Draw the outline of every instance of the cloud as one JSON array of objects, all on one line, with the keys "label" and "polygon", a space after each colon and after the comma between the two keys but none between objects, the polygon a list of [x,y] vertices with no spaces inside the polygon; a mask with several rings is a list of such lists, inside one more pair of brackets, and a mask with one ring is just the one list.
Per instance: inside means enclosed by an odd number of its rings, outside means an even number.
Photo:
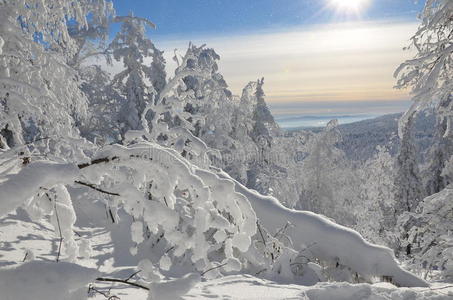
[{"label": "cloud", "polygon": [[246,32],[226,36],[182,37],[175,39],[168,37],[160,37],[156,42],[160,48],[165,49],[170,69],[174,69],[173,49],[178,48],[182,55],[190,40],[198,45],[203,44],[213,48],[221,55],[220,70],[234,93],[239,94],[247,82],[265,76],[265,89],[268,102],[370,101],[383,100],[409,100],[408,92],[393,89],[395,81],[392,75],[396,67],[406,59],[411,57],[411,53],[403,51],[403,47],[408,45],[410,36],[415,32],[418,24],[398,21],[376,21],[321,25],[302,28],[290,28],[278,31]]}]

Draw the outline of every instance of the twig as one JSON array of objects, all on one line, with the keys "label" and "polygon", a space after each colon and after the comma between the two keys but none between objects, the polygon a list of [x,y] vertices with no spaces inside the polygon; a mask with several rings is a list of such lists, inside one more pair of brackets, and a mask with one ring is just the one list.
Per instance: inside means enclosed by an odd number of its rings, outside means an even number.
[{"label": "twig", "polygon": [[88,289],[88,293],[91,293],[89,292],[93,291],[102,295],[106,298],[107,298],[111,297],[106,293],[101,291],[94,287],[95,286],[90,285]]},{"label": "twig", "polygon": [[227,265],[227,263],[223,263],[223,264],[210,268],[206,270],[201,273],[201,276],[205,275],[206,273],[211,271],[222,267],[226,265]]},{"label": "twig", "polygon": [[59,246],[57,256],[56,262],[59,262],[59,258],[61,253],[61,249],[63,240],[59,218],[57,207],[56,202],[57,204],[57,200],[55,198],[55,202],[54,206],[56,218],[58,226],[59,233],[60,237]]},{"label": "twig", "polygon": [[265,271],[267,271],[267,268],[265,268],[261,270],[256,273],[255,272],[255,276],[256,276]]},{"label": "twig", "polygon": [[289,222],[287,222],[284,227],[280,228],[278,232],[275,233],[274,238],[275,238],[279,235],[284,233],[290,225],[293,225]]},{"label": "twig", "polygon": [[176,247],[174,246],[170,247],[169,249],[164,252],[164,254],[167,254],[168,253]]},{"label": "twig", "polygon": [[110,288],[108,292],[103,292],[92,285],[90,284],[88,291],[89,294],[92,291],[96,293],[100,294],[109,300],[120,300],[120,298],[118,296],[114,295],[110,295]]},{"label": "twig", "polygon": [[264,244],[266,247],[266,242],[264,238],[263,234],[261,230],[261,228],[258,221],[256,223],[260,234]]},{"label": "twig", "polygon": [[[57,222],[60,238],[56,262],[59,262],[59,258],[61,253],[61,249],[63,240],[60,223],[57,207],[57,199],[55,199],[54,206],[55,214]],[[52,201],[52,199],[47,192],[45,194],[49,200],[50,201]]]},{"label": "twig", "polygon": [[111,217],[112,223],[116,224],[115,219],[112,212],[111,208],[109,207],[108,211],[109,213],[110,219]]},{"label": "twig", "polygon": [[156,242],[151,245],[151,248],[155,247],[161,240],[164,236],[166,234],[162,233],[156,240]]},{"label": "twig", "polygon": [[133,277],[142,271],[140,270],[130,275],[125,281],[127,281],[127,282]]}]

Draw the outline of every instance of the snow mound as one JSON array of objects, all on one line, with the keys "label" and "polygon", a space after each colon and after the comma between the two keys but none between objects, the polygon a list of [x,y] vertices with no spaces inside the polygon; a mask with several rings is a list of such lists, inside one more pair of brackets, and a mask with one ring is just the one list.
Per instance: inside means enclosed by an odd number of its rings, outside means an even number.
[{"label": "snow mound", "polygon": [[45,300],[53,299],[64,300],[79,300],[86,299],[87,295],[87,284],[95,279],[99,273],[95,270],[86,268],[76,264],[61,262],[57,263],[53,262],[34,261],[26,263],[14,268],[8,268],[0,269],[0,294],[2,300],[17,300],[22,299]]}]

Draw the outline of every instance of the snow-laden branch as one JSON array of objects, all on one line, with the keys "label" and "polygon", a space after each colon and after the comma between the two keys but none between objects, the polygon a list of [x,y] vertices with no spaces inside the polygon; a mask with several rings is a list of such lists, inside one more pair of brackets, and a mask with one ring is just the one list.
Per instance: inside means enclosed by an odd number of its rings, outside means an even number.
[{"label": "snow-laden branch", "polygon": [[[275,232],[284,224],[290,222],[293,226],[287,232],[291,239],[296,250],[302,250],[305,245],[312,245],[309,250],[318,258],[325,261],[332,261],[348,267],[365,277],[374,276],[390,276],[397,285],[408,287],[428,287],[428,283],[400,267],[391,250],[385,247],[374,245],[366,242],[360,234],[353,230],[337,224],[323,216],[311,212],[291,210],[285,207],[273,197],[261,195],[255,191],[248,189],[222,171],[218,171],[217,175],[234,183],[236,191],[248,199],[258,218],[266,229]],[[213,173],[198,169],[196,173],[202,178],[210,177]]]},{"label": "snow-laden branch", "polygon": [[0,216],[6,215],[14,210],[25,202],[33,197],[39,192],[42,187],[52,187],[59,184],[72,184],[79,173],[79,170],[75,164],[59,164],[46,161],[38,161],[30,164],[21,170],[16,174],[12,175],[8,175],[6,180],[0,183]]}]

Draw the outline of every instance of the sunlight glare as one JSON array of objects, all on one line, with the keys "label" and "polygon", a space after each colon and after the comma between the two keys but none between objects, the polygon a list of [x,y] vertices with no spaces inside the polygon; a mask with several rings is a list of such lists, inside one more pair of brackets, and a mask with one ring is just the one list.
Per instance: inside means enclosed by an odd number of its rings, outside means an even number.
[{"label": "sunlight glare", "polygon": [[329,0],[329,6],[334,9],[340,12],[347,13],[353,13],[357,14],[364,10],[369,1],[370,0]]}]

